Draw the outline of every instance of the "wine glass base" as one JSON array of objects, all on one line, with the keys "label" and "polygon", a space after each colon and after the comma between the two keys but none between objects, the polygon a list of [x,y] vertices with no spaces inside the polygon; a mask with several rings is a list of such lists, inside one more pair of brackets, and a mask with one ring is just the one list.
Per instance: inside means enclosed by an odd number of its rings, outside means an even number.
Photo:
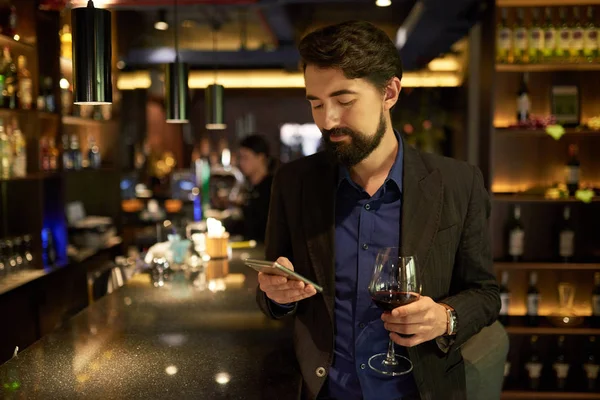
[{"label": "wine glass base", "polygon": [[412,362],[408,358],[399,355],[395,355],[395,362],[391,363],[387,362],[387,353],[381,353],[373,356],[369,359],[368,363],[370,368],[375,371],[385,375],[392,376],[397,376],[404,375],[411,372],[413,368]]}]

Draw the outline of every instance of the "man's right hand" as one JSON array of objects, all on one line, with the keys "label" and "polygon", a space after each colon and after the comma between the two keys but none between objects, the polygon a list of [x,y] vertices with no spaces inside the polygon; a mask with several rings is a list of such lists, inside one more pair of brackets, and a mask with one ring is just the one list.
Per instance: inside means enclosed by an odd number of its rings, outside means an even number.
[{"label": "man's right hand", "polygon": [[[304,282],[277,275],[267,274],[259,272],[258,276],[258,280],[260,288],[265,293],[268,298],[277,303],[283,305],[296,302],[312,296],[317,293],[314,286],[305,284]],[[295,270],[292,264],[286,257],[279,257],[276,262],[291,270]]]}]

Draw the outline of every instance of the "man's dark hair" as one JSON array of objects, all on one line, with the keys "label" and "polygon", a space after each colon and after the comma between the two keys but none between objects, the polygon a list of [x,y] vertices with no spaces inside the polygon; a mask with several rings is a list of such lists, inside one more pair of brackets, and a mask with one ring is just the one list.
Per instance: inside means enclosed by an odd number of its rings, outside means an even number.
[{"label": "man's dark hair", "polygon": [[258,155],[263,153],[268,160],[270,155],[269,146],[267,140],[261,135],[257,134],[253,134],[245,137],[240,143],[240,147],[246,148]]},{"label": "man's dark hair", "polygon": [[305,36],[298,45],[304,71],[311,64],[321,68],[340,68],[347,79],[364,78],[377,88],[383,91],[390,80],[395,76],[402,79],[402,64],[398,50],[385,32],[368,22],[362,21],[349,21],[321,28]]}]

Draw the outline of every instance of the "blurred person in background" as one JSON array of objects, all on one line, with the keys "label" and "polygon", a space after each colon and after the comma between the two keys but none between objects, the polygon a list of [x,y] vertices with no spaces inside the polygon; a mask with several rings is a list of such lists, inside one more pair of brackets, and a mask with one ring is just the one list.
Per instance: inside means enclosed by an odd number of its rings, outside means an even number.
[{"label": "blurred person in background", "polygon": [[267,222],[273,173],[274,160],[271,159],[268,142],[264,137],[258,134],[254,134],[246,137],[240,142],[239,159],[239,167],[246,178],[250,186],[244,203],[242,207],[244,218],[244,235],[246,239],[251,239],[264,243],[266,226]]}]

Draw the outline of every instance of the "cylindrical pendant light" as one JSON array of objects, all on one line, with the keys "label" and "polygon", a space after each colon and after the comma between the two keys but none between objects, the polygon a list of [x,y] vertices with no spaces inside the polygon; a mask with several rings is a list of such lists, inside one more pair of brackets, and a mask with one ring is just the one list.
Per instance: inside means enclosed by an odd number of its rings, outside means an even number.
[{"label": "cylindrical pendant light", "polygon": [[188,65],[179,61],[178,50],[178,29],[177,0],[174,0],[174,30],[175,52],[175,61],[166,66],[165,75],[165,91],[166,123],[178,123],[183,124],[189,122],[188,117],[188,97]]},{"label": "cylindrical pendant light", "polygon": [[189,73],[187,64],[181,63],[177,60],[173,63],[167,64],[165,72],[165,87],[168,95],[165,97],[166,117],[166,123],[188,123],[188,77]]},{"label": "cylindrical pendant light", "polygon": [[206,129],[211,130],[221,130],[226,129],[224,110],[224,86],[217,84],[207,85],[205,91],[206,113]]},{"label": "cylindrical pendant light", "polygon": [[111,16],[108,10],[95,8],[92,0],[88,0],[87,7],[73,9],[71,13],[72,23],[72,38],[74,101],[75,104],[112,104],[111,46]]}]

